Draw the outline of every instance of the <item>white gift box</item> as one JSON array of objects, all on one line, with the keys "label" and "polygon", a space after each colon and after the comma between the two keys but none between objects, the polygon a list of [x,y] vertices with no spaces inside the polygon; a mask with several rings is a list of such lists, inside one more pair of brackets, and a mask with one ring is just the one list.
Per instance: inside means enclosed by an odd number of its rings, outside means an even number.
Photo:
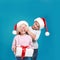
[{"label": "white gift box", "polygon": [[[31,48],[26,48],[25,57],[32,57],[33,55],[34,50]],[[16,50],[16,54],[15,55],[20,57],[21,55],[22,57],[22,47],[17,47]]]}]

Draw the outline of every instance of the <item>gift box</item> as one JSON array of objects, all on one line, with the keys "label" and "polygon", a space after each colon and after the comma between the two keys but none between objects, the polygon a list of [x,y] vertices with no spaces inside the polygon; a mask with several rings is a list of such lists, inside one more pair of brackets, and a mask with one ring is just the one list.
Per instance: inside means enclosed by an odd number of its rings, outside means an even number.
[{"label": "gift box", "polygon": [[28,48],[16,47],[16,54],[15,55],[19,57],[32,57],[33,55],[34,49],[30,48]]}]

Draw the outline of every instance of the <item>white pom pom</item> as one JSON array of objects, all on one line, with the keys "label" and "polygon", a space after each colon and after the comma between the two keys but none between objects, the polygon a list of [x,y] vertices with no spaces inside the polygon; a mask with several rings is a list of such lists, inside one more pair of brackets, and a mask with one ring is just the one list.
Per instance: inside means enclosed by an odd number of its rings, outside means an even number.
[{"label": "white pom pom", "polygon": [[49,32],[45,32],[45,36],[49,36],[51,34]]},{"label": "white pom pom", "polygon": [[13,35],[17,34],[16,30],[14,30],[13,29],[12,34],[15,34]]}]

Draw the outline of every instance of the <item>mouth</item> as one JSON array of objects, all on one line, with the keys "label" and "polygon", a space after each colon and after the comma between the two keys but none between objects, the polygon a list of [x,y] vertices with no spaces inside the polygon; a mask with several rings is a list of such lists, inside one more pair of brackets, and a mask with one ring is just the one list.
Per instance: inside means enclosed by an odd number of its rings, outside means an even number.
[{"label": "mouth", "polygon": [[23,32],[22,30],[21,34],[25,34],[24,30]]}]

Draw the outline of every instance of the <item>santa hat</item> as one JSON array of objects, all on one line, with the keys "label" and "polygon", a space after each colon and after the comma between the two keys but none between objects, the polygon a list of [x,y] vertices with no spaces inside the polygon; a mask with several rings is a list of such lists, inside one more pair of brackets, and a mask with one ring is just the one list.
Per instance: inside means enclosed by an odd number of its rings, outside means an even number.
[{"label": "santa hat", "polygon": [[12,32],[14,35],[17,34],[16,28],[17,29],[20,25],[24,24],[28,26],[27,27],[29,26],[27,22],[25,21],[20,21],[14,26],[14,30]]},{"label": "santa hat", "polygon": [[40,29],[41,29],[45,28],[46,30],[45,35],[48,36],[51,34],[48,32],[47,24],[45,18],[41,18],[39,17],[37,18],[33,21],[37,21],[39,23],[40,27]]}]

